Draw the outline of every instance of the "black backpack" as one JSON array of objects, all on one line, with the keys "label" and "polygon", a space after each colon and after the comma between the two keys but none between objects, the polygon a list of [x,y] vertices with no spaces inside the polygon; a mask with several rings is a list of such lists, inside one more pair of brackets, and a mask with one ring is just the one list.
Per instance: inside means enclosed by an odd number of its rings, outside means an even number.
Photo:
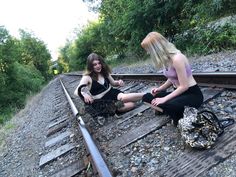
[{"label": "black backpack", "polygon": [[193,148],[202,149],[208,149],[212,147],[215,143],[217,141],[218,137],[222,135],[224,131],[224,128],[234,123],[234,119],[229,119],[231,118],[220,120],[217,117],[212,111],[206,110],[199,111],[195,108],[191,107],[186,107],[184,111],[183,118],[179,120],[179,122],[178,126],[180,130],[182,138],[187,145]]}]

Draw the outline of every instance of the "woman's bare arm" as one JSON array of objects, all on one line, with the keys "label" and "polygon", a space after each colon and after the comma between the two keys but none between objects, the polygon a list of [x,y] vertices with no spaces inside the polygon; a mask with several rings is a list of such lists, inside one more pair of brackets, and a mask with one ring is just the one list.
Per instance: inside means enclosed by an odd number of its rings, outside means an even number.
[{"label": "woman's bare arm", "polygon": [[124,84],[123,80],[114,80],[112,76],[110,75],[109,74],[108,78],[110,82],[111,85],[114,86],[124,86]]},{"label": "woman's bare arm", "polygon": [[92,96],[90,92],[91,82],[92,82],[90,77],[88,76],[83,76],[81,80],[74,93],[75,95],[79,96],[78,92],[80,87],[83,85],[85,85],[85,86],[81,88],[81,94],[83,97],[85,102],[88,103],[92,103],[93,101]]},{"label": "woman's bare arm", "polygon": [[169,79],[165,82],[165,83],[158,87],[152,88],[151,92],[154,96],[155,95],[159,92],[165,90],[171,86],[172,84]]}]

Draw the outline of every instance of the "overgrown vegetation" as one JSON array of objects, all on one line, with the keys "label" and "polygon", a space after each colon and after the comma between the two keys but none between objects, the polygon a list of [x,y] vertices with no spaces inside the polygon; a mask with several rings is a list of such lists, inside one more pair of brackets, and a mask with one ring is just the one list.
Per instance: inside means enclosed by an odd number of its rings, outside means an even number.
[{"label": "overgrown vegetation", "polygon": [[236,25],[234,26],[231,24],[226,23],[222,26],[217,26],[216,28],[203,26],[194,28],[194,29],[189,30],[179,35],[175,35],[175,43],[179,48],[184,50],[188,52],[186,53],[193,54],[207,54],[215,52],[218,52],[227,49],[235,49],[236,43]]},{"label": "overgrown vegetation", "polygon": [[[92,52],[96,52],[107,58],[113,58],[113,63],[121,61],[124,57],[131,56],[136,59],[145,56],[144,51],[140,46],[142,39],[151,31],[158,31],[175,43],[180,50],[193,54],[207,54],[213,52],[217,52],[222,50],[235,48],[236,44],[235,37],[235,26],[229,23],[222,26],[220,25],[216,27],[207,25],[211,22],[223,17],[232,16],[235,18],[236,0],[142,0],[118,0],[114,1],[110,0],[101,0],[99,5],[96,0],[83,0],[88,3],[92,9],[99,12],[100,16],[99,20],[90,24],[82,30],[79,31],[76,39],[67,43],[61,50],[60,54],[59,63],[63,63],[63,66],[67,66],[66,71],[83,70],[88,54]],[[65,70],[62,66],[61,71]]]},{"label": "overgrown vegetation", "polygon": [[20,39],[17,39],[11,36],[5,27],[0,26],[0,85],[1,83],[0,92],[0,124],[2,124],[8,120],[16,110],[21,108],[25,105],[25,101],[28,96],[40,90],[41,86],[48,81],[51,77],[49,67],[51,56],[45,44],[40,40],[35,37],[31,34],[25,31],[20,30]]}]

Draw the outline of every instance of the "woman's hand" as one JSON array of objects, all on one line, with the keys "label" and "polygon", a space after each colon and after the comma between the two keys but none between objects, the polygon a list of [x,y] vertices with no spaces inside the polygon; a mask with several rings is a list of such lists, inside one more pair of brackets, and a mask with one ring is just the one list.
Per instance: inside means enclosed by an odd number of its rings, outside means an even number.
[{"label": "woman's hand", "polygon": [[162,98],[156,98],[152,100],[151,104],[155,106],[159,106],[158,105],[166,102],[167,101],[165,97],[160,97]]},{"label": "woman's hand", "polygon": [[89,104],[90,102],[90,104],[93,103],[94,100],[93,99],[90,95],[86,94],[84,94],[84,102]]},{"label": "woman's hand", "polygon": [[154,97],[159,91],[159,89],[157,88],[153,88],[151,89],[151,93]]},{"label": "woman's hand", "polygon": [[120,86],[124,86],[124,84],[123,80],[119,79],[121,80],[118,80],[118,85]]}]

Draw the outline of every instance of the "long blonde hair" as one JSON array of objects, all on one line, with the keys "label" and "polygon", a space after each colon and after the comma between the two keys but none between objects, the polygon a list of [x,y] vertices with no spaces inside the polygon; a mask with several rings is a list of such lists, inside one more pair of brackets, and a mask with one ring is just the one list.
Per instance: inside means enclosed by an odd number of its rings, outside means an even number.
[{"label": "long blonde hair", "polygon": [[175,54],[180,52],[177,48],[158,32],[150,32],[143,40],[141,44],[142,47],[150,54],[153,61],[156,67],[168,67],[168,66],[171,62],[171,56]]}]

